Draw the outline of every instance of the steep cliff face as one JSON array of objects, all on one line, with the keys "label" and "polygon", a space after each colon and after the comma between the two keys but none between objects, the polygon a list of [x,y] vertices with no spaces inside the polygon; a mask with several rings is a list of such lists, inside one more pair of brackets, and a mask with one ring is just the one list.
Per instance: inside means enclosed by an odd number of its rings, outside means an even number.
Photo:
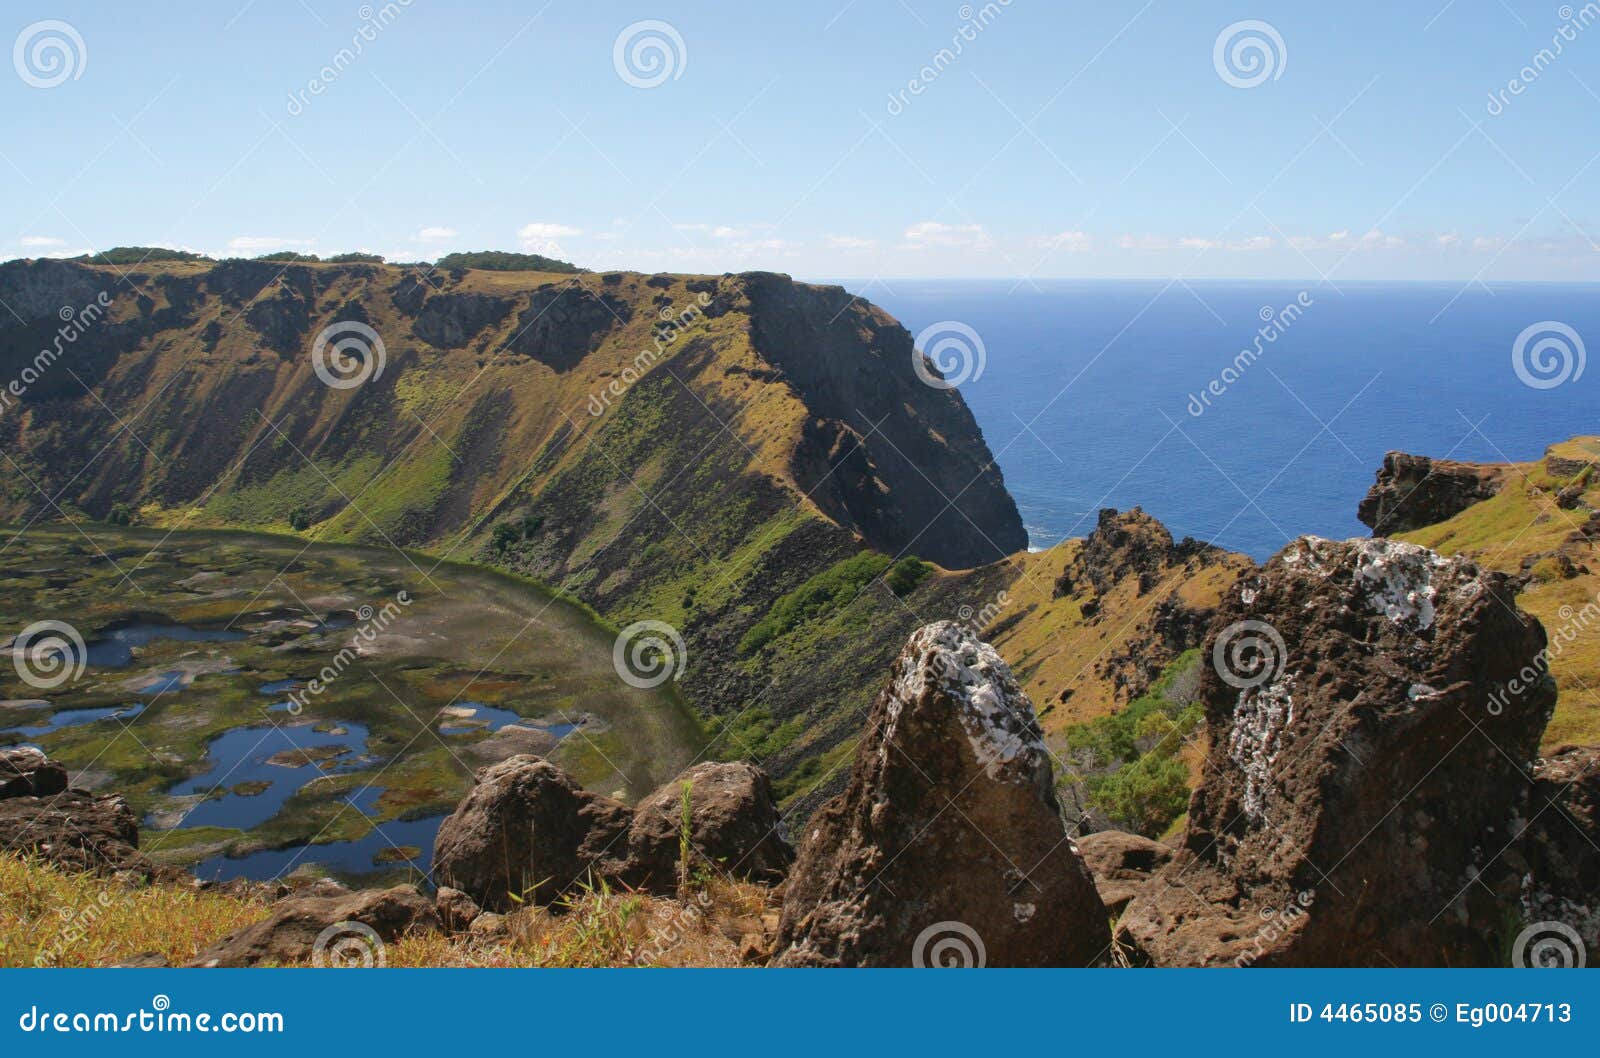
[{"label": "steep cliff face", "polygon": [[1358,507],[1358,519],[1373,530],[1375,536],[1394,535],[1446,520],[1476,503],[1494,496],[1504,484],[1500,468],[1443,460],[1391,451],[1387,454],[1372,486]]},{"label": "steep cliff face", "polygon": [[[913,369],[910,337],[884,313],[836,288],[804,286],[781,276],[568,275],[247,261],[165,263],[122,270],[53,260],[0,265],[0,297],[16,311],[0,320],[0,378],[19,381],[0,413],[0,447],[14,463],[0,517],[16,523],[61,516],[103,518],[126,505],[142,523],[180,528],[245,524],[322,540],[416,547],[524,572],[576,594],[616,623],[661,620],[682,631],[689,656],[681,685],[703,712],[739,718],[719,747],[728,755],[772,755],[797,794],[803,769],[853,737],[869,695],[862,674],[880,672],[917,619],[911,611],[963,578],[917,573],[897,597],[884,583],[892,559],[915,556],[954,570],[996,560],[1026,544],[1022,525],[978,428],[956,393],[922,385]],[[837,592],[776,615],[759,646],[745,644],[749,630],[820,575]]]}]

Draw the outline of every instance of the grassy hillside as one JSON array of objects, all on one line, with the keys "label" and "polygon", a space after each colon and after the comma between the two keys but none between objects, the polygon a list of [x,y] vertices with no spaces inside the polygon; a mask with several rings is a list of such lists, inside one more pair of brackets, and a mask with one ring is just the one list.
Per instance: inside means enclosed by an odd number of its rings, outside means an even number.
[{"label": "grassy hillside", "polygon": [[1600,531],[1593,514],[1600,505],[1600,484],[1594,468],[1600,463],[1600,437],[1583,436],[1552,446],[1539,461],[1506,465],[1506,484],[1496,496],[1467,508],[1455,517],[1400,537],[1448,553],[1468,554],[1484,566],[1525,575],[1525,586],[1514,602],[1541,620],[1550,638],[1549,669],[1560,689],[1556,712],[1545,734],[1546,749],[1570,743],[1593,744],[1600,741],[1600,555],[1595,550]]}]

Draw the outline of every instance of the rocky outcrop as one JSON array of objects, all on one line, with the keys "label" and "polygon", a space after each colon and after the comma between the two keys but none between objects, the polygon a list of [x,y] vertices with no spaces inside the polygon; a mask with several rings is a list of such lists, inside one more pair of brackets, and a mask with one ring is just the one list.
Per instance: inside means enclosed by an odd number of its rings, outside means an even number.
[{"label": "rocky outcrop", "polygon": [[638,803],[628,837],[630,863],[646,872],[641,884],[658,889],[673,883],[680,856],[684,787],[688,785],[690,801],[690,841],[694,855],[715,870],[743,878],[771,881],[781,878],[794,859],[794,851],[786,838],[769,779],[762,770],[746,762],[708,762],[694,766]]},{"label": "rocky outcrop", "polygon": [[1086,966],[1105,960],[1110,946],[1106,911],[1064,827],[1053,784],[1052,766],[1030,703],[999,654],[958,625],[942,621],[914,632],[872,708],[846,790],[813,816],[788,883],[778,940],[779,966],[889,966],[971,964],[1006,966]]},{"label": "rocky outcrop", "polygon": [[62,792],[68,788],[68,775],[64,766],[50,759],[41,751],[34,747],[24,746],[0,750],[0,800],[18,796],[45,797]]},{"label": "rocky outcrop", "polygon": [[433,861],[436,880],[465,894],[487,911],[505,911],[523,902],[548,903],[581,882],[601,880],[661,892],[676,888],[681,857],[682,790],[689,783],[691,855],[709,870],[736,877],[770,881],[778,880],[795,855],[785,839],[767,775],[758,768],[745,763],[711,763],[695,766],[640,801],[637,812],[621,802],[585,790],[561,768],[539,757],[516,756],[478,772],[474,787],[438,831]]},{"label": "rocky outcrop", "polygon": [[409,885],[383,890],[369,890],[332,896],[294,896],[278,901],[264,919],[224,937],[197,955],[191,966],[211,968],[232,968],[310,961],[323,965],[380,964],[384,961],[383,946],[411,934],[439,930],[440,922],[433,903]]},{"label": "rocky outcrop", "polygon": [[1534,769],[1534,788],[1528,809],[1529,823],[1521,844],[1526,864],[1519,910],[1525,924],[1556,922],[1576,932],[1592,960],[1600,956],[1600,747],[1564,747],[1538,761]]},{"label": "rocky outcrop", "polygon": [[1057,597],[1077,593],[1088,587],[1102,596],[1119,580],[1130,575],[1139,576],[1141,593],[1147,592],[1171,570],[1198,556],[1219,559],[1227,554],[1220,549],[1187,537],[1177,543],[1163,524],[1137,506],[1126,512],[1119,512],[1114,508],[1100,509],[1094,529],[1084,539],[1081,547],[1057,578],[1055,593]]},{"label": "rocky outcrop", "polygon": [[528,305],[517,319],[515,332],[507,344],[512,351],[533,358],[559,372],[572,369],[597,346],[607,332],[626,323],[632,314],[632,305],[609,294],[596,294],[577,284],[548,285],[532,293]]},{"label": "rocky outcrop", "polygon": [[1374,531],[1373,536],[1388,536],[1406,532],[1447,520],[1474,504],[1497,495],[1504,483],[1504,467],[1456,462],[1391,451],[1385,457],[1374,484],[1359,504],[1357,518]]},{"label": "rocky outcrop", "polygon": [[440,827],[435,842],[433,862],[436,881],[469,894],[484,910],[505,911],[523,902],[547,903],[588,876],[616,877],[622,873],[631,811],[621,802],[585,790],[559,767],[541,758],[519,755],[477,772],[473,788]]},{"label": "rocky outcrop", "polygon": [[70,872],[92,871],[106,874],[126,870],[149,874],[153,868],[138,852],[138,825],[132,810],[122,796],[93,794],[74,788],[43,796],[12,796],[0,801],[0,847],[16,853],[29,853]]},{"label": "rocky outcrop", "polygon": [[1242,579],[1216,619],[1200,687],[1210,748],[1203,782],[1192,797],[1182,852],[1133,899],[1119,922],[1122,938],[1160,965],[1479,965],[1493,962],[1521,879],[1498,852],[1510,845],[1527,817],[1526,777],[1555,698],[1549,679],[1525,680],[1546,640],[1539,623],[1513,607],[1511,578],[1416,546],[1383,539],[1336,542],[1307,537],[1291,543],[1256,576]]},{"label": "rocky outcrop", "polygon": [[1094,880],[1098,892],[1109,914],[1114,917],[1120,914],[1145,883],[1172,860],[1177,851],[1171,846],[1140,835],[1114,830],[1104,830],[1076,838],[1077,847]]}]

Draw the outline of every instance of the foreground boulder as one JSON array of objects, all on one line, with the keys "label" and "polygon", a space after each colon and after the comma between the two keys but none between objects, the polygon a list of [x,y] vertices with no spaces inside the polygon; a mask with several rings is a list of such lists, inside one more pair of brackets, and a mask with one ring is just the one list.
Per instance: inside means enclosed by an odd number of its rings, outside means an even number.
[{"label": "foreground boulder", "polygon": [[686,783],[690,792],[690,841],[693,855],[712,869],[745,879],[778,881],[793,861],[795,853],[786,837],[768,776],[759,768],[744,762],[708,762],[694,766],[638,803],[629,832],[629,864],[642,873],[641,884],[657,889],[673,883],[681,856],[682,798]]},{"label": "foreground boulder", "polygon": [[707,763],[693,767],[640,801],[637,811],[618,801],[583,789],[569,774],[543,758],[519,755],[478,772],[473,788],[440,828],[435,844],[434,871],[439,884],[461,891],[485,911],[505,912],[521,902],[547,903],[583,882],[608,881],[631,888],[669,891],[676,887],[681,857],[682,790],[689,783],[691,855],[713,872],[775,882],[795,856],[783,833],[768,777],[757,767],[743,763]]},{"label": "foreground boulder", "polygon": [[37,748],[25,746],[0,750],[0,800],[18,796],[45,797],[65,791],[68,787],[68,775],[64,766],[48,757]]},{"label": "foreground boulder", "polygon": [[894,664],[890,683],[877,697],[860,743],[847,789],[813,816],[789,881],[778,935],[778,966],[897,966],[924,965],[1086,966],[1106,959],[1110,941],[1106,911],[1065,829],[1054,790],[1051,763],[1030,703],[999,654],[957,624],[942,621],[916,631]]},{"label": "foreground boulder", "polygon": [[433,903],[413,887],[403,885],[384,890],[371,890],[327,896],[292,896],[276,902],[265,919],[230,934],[200,953],[190,965],[199,967],[230,968],[309,961],[327,965],[376,965],[386,961],[383,946],[410,934],[439,930],[440,922]]},{"label": "foreground boulder", "polygon": [[1447,520],[1474,504],[1493,497],[1504,485],[1505,467],[1455,462],[1391,451],[1385,457],[1374,484],[1359,504],[1357,518],[1374,531],[1373,536],[1387,536],[1407,532]]},{"label": "foreground boulder", "polygon": [[1534,770],[1534,785],[1523,849],[1526,862],[1519,912],[1524,923],[1558,923],[1573,931],[1582,940],[1591,961],[1600,958],[1600,748],[1566,746],[1538,762]]},{"label": "foreground boulder", "polygon": [[520,754],[478,772],[473,788],[437,831],[433,862],[436,881],[470,895],[486,911],[507,911],[522,901],[548,902],[591,874],[614,877],[621,872],[632,813],[622,802],[584,790],[568,773],[544,759]]},{"label": "foreground boulder", "polygon": [[132,871],[149,877],[156,869],[137,852],[138,828],[132,809],[122,797],[114,795],[95,795],[82,790],[68,789],[45,797],[15,796],[0,800],[0,849],[34,855],[67,871],[109,873]]},{"label": "foreground boulder", "polygon": [[1141,835],[1113,830],[1106,830],[1079,837],[1077,841],[1078,850],[1091,874],[1101,899],[1112,917],[1118,916],[1151,876],[1170,862],[1177,852],[1173,847]]},{"label": "foreground boulder", "polygon": [[1480,965],[1496,963],[1506,941],[1506,909],[1515,905],[1520,882],[1515,865],[1497,854],[1513,845],[1527,818],[1529,770],[1556,695],[1538,660],[1546,638],[1538,622],[1513,607],[1514,585],[1508,577],[1416,546],[1377,538],[1336,542],[1307,537],[1294,542],[1234,590],[1214,624],[1201,683],[1209,748],[1204,780],[1192,797],[1182,852],[1132,899],[1119,924],[1122,939],[1160,965]]}]

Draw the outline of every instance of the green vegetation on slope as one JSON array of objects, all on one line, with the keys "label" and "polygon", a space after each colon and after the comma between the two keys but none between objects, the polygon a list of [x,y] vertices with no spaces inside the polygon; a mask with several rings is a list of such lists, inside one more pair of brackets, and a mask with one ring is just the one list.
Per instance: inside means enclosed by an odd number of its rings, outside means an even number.
[{"label": "green vegetation on slope", "polygon": [[434,266],[439,269],[466,268],[490,271],[521,271],[563,273],[576,273],[584,271],[571,263],[537,254],[497,251],[454,252],[440,257]]},{"label": "green vegetation on slope", "polygon": [[1074,760],[1088,771],[1082,778],[1089,804],[1125,829],[1158,839],[1185,810],[1190,794],[1188,768],[1180,756],[1188,735],[1198,727],[1202,718],[1201,706],[1193,701],[1200,651],[1191,649],[1179,657],[1163,674],[1148,694],[1133,701],[1122,711],[1067,729],[1067,743]]},{"label": "green vegetation on slope", "polygon": [[781,597],[761,620],[751,627],[738,645],[741,653],[748,654],[789,633],[804,623],[825,615],[856,597],[865,586],[889,567],[890,559],[878,552],[864,551],[841,561],[812,577],[796,589]]}]

